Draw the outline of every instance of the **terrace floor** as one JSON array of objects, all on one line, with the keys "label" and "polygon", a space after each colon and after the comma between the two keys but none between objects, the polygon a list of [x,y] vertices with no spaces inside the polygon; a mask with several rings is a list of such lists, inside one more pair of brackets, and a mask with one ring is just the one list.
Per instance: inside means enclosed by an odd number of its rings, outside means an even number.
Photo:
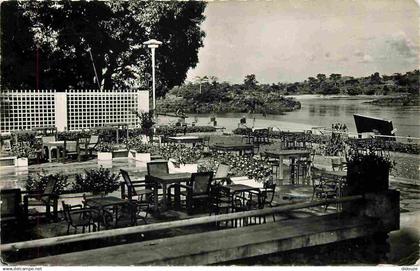
[{"label": "terrace floor", "polygon": [[[121,168],[129,172],[133,179],[144,177],[146,173],[146,164],[126,158],[118,158],[110,162],[101,162],[95,159],[82,162],[60,163],[55,162],[30,165],[27,169],[23,170],[13,167],[1,167],[0,172],[0,187],[5,188],[20,187],[24,189],[25,181],[29,175],[61,173],[68,175],[71,181],[77,173],[81,173],[85,169],[92,169],[102,166],[109,169],[118,174]],[[212,225],[200,225],[161,231],[159,231],[140,236],[125,236],[96,242],[80,244],[73,248],[66,247],[66,251],[75,251],[108,246],[130,242],[136,242],[153,239],[162,238],[201,232],[211,230]],[[27,228],[26,232],[16,232],[12,230],[6,238],[2,238],[2,243],[6,243],[67,235],[67,223],[61,220],[54,223],[45,223],[41,221],[33,220]],[[289,176],[288,167],[285,167],[284,175],[286,179],[279,183],[276,195],[274,200],[281,205],[310,200],[312,195],[312,185],[292,185],[286,177]],[[418,199],[418,186],[415,187],[391,176],[391,186],[401,191],[401,207],[402,211],[420,210]],[[326,211],[321,207],[296,210],[276,215],[276,221],[281,220],[302,218],[312,216],[320,216],[336,212],[335,208],[332,206]],[[185,211],[170,211],[171,215],[163,218],[148,217],[148,224],[157,223],[166,221],[186,219],[202,216],[208,216],[208,212],[192,216],[187,215]],[[80,195],[62,195],[60,199],[72,204],[80,204],[82,199]],[[118,190],[111,194],[120,197],[120,191]],[[272,217],[267,215],[267,223],[272,222]],[[139,226],[143,223],[139,220]],[[59,207],[61,210],[61,203]]]},{"label": "terrace floor", "polygon": [[[147,171],[145,163],[139,162],[126,158],[116,158],[111,161],[100,161],[93,159],[82,162],[72,162],[64,163],[58,162],[44,163],[31,165],[27,168],[23,169],[14,166],[4,167],[0,167],[0,189],[9,188],[20,188],[24,189],[25,182],[29,175],[62,173],[69,176],[69,180],[73,180],[77,173],[82,173],[84,169],[88,169],[99,168],[100,166],[111,169],[112,172],[118,174],[120,169],[126,170],[133,179],[144,177]],[[415,180],[401,178],[390,176],[390,185],[401,192],[401,211],[416,211],[420,210],[420,202],[417,200],[420,192],[420,184]],[[290,175],[288,167],[286,165],[284,173],[285,178],[282,182],[278,182],[278,193],[275,200],[281,202],[283,198],[306,199],[310,199],[312,193],[312,189],[311,185],[291,185],[288,179]],[[315,159],[315,167],[328,169],[329,164],[321,159]],[[116,195],[120,195],[118,190]]]},{"label": "terrace floor", "polygon": [[[77,173],[83,172],[83,170],[97,168],[101,166],[111,169],[112,172],[118,174],[120,169],[126,170],[133,179],[144,177],[147,171],[145,163],[137,162],[127,158],[118,158],[108,162],[102,162],[94,159],[82,162],[60,163],[56,162],[31,165],[25,170],[15,167],[2,167],[0,174],[0,188],[12,188],[19,187],[24,190],[25,181],[29,175],[62,173],[69,176],[71,181]],[[26,235],[18,236],[10,236],[11,241],[45,238],[66,235],[67,225],[66,221],[61,221],[54,223],[37,223],[40,221],[32,221],[32,226]],[[279,204],[289,204],[297,201],[310,200],[312,193],[312,187],[309,185],[290,185],[287,179],[279,187],[274,200]],[[148,223],[154,223],[172,220],[187,219],[192,217],[181,211],[170,211],[170,215],[164,219],[160,218],[158,219],[151,216],[148,217]],[[302,217],[313,215],[320,215],[332,212],[323,212],[322,208],[296,212],[285,214],[284,218]],[[75,194],[60,195],[59,210],[61,209],[61,201],[63,200],[69,204],[81,204],[82,196]],[[120,189],[110,194],[114,196],[120,197]],[[180,233],[172,232],[164,234],[169,236]],[[190,228],[186,231],[197,230],[196,228]],[[209,215],[207,214],[195,215],[196,216]],[[42,208],[37,211],[44,211]],[[284,176],[288,176],[286,171]],[[139,220],[139,224],[144,223]],[[3,240],[3,242],[8,242],[8,240]]]}]

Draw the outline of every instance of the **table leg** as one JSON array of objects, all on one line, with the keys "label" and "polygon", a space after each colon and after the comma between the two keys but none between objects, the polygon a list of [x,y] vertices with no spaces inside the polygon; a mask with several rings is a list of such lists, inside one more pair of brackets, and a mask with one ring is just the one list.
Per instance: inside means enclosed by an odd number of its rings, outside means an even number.
[{"label": "table leg", "polygon": [[154,185],[153,193],[154,205],[154,212],[157,213],[159,211],[158,206],[158,189],[157,185]]},{"label": "table leg", "polygon": [[167,197],[166,193],[167,195],[166,191],[167,187],[166,183],[163,183],[162,186],[162,209],[165,210],[167,209]]},{"label": "table leg", "polygon": [[48,149],[49,158],[48,156],[49,162],[52,162],[52,148],[50,147],[46,147],[48,148]]},{"label": "table leg", "polygon": [[279,165],[278,170],[279,172],[278,177],[279,175],[279,180],[283,181],[284,176],[283,175],[283,158],[281,155],[279,158]]},{"label": "table leg", "polygon": [[176,185],[175,184],[174,191],[175,195],[174,196],[175,205],[175,209],[179,210],[181,208],[180,203],[181,199],[180,194],[180,186]]}]

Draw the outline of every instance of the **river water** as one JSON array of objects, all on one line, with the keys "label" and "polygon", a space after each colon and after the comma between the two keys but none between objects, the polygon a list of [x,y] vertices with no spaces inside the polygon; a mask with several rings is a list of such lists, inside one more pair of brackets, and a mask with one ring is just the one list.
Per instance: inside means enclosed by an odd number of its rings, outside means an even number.
[{"label": "river water", "polygon": [[[374,98],[367,96],[360,97],[340,96],[300,95],[294,97],[301,102],[301,109],[281,115],[270,115],[264,116],[260,114],[229,113],[225,114],[189,114],[188,122],[192,122],[195,118],[199,125],[210,125],[210,117],[215,116],[217,121],[217,126],[225,127],[229,131],[238,127],[239,119],[245,116],[248,119],[246,125],[250,127],[277,127],[282,130],[296,131],[310,129],[314,127],[323,127],[330,128],[331,124],[338,123],[346,124],[350,133],[356,133],[356,129],[354,121],[353,114],[358,114],[381,118],[392,121],[394,128],[397,128],[396,135],[403,136],[420,137],[420,106],[379,106],[365,103],[374,99]],[[160,117],[160,123],[175,122],[175,118]]]}]

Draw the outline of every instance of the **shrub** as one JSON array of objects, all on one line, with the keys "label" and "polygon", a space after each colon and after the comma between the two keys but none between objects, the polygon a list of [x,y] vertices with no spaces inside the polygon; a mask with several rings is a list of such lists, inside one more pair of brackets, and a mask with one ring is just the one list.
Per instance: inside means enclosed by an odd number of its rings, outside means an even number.
[{"label": "shrub", "polygon": [[61,141],[64,140],[68,140],[73,141],[78,139],[79,138],[85,138],[90,136],[91,134],[91,132],[87,131],[66,131],[62,132],[57,132],[57,140]]},{"label": "shrub", "polygon": [[29,142],[24,141],[16,143],[11,147],[12,154],[18,158],[23,158],[23,157],[27,158],[35,154],[35,150],[31,143]]},{"label": "shrub", "polygon": [[376,151],[370,150],[366,152],[362,152],[355,150],[351,150],[348,155],[347,168],[348,168],[347,175],[347,194],[350,195],[361,194],[371,192],[377,192],[387,190],[389,186],[389,171],[394,166],[394,162],[391,161],[388,156],[380,155]]},{"label": "shrub", "polygon": [[73,189],[78,192],[83,192],[102,193],[100,192],[110,193],[118,189],[119,185],[118,181],[119,177],[117,174],[111,173],[110,169],[105,169],[101,166],[99,169],[95,169],[85,170],[83,174],[77,174],[75,178],[75,182],[73,186]]},{"label": "shrub", "polygon": [[32,175],[30,175],[26,181],[25,188],[27,191],[34,192],[43,192],[45,189],[48,183],[51,179],[55,179],[56,180],[56,184],[55,191],[59,194],[63,192],[69,185],[68,176],[61,173],[52,174],[46,175],[42,174],[38,174],[37,178]]}]

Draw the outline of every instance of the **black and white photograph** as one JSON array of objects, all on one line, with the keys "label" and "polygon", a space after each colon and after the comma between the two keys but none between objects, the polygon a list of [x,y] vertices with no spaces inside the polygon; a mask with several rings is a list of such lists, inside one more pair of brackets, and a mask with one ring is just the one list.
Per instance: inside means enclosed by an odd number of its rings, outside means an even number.
[{"label": "black and white photograph", "polygon": [[388,268],[407,271],[417,271],[420,261],[420,3],[416,0],[296,0],[122,1],[7,1],[0,1],[0,173],[1,237],[0,242],[1,270],[53,270],[57,268],[148,269],[153,265],[165,269],[177,266],[203,269],[205,265],[233,269],[267,267],[285,269],[324,267],[333,269]]}]

